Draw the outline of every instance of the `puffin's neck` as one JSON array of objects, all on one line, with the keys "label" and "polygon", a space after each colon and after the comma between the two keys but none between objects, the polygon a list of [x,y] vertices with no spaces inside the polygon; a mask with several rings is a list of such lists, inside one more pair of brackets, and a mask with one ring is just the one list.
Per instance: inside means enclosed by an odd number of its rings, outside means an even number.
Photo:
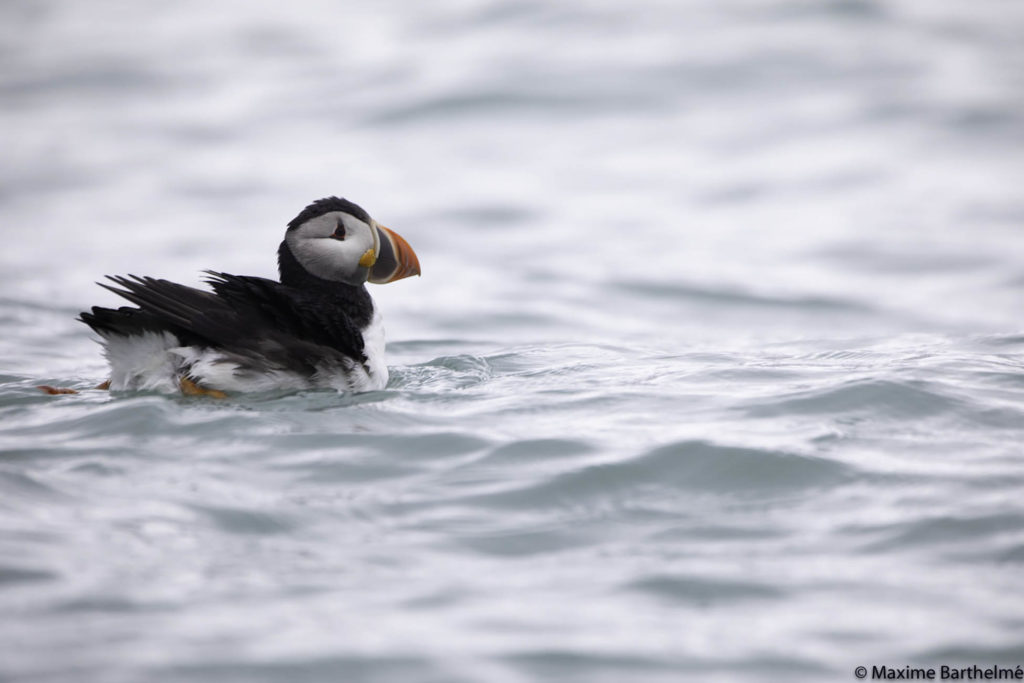
[{"label": "puffin's neck", "polygon": [[280,281],[283,285],[299,290],[306,296],[320,297],[331,300],[328,309],[342,312],[361,329],[369,324],[374,314],[374,305],[371,297],[364,285],[353,285],[336,281],[331,281],[315,276],[303,268],[284,241],[280,245],[278,254]]}]

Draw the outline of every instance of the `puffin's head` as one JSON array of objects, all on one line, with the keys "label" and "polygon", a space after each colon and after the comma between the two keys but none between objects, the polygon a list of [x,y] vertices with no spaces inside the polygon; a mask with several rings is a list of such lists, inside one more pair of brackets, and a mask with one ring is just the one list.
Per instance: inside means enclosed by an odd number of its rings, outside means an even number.
[{"label": "puffin's head", "polygon": [[322,279],[360,285],[366,282],[385,283],[420,273],[420,266],[415,253],[406,241],[395,232],[378,224],[359,206],[342,198],[328,197],[312,203],[290,222],[285,237],[285,243],[299,264],[308,272]]}]

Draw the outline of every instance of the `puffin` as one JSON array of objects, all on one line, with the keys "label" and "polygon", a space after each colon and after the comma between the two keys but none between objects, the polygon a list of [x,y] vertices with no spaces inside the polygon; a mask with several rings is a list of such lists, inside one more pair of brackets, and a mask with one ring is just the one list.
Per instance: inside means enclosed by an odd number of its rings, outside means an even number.
[{"label": "puffin", "polygon": [[290,221],[278,250],[279,281],[205,270],[210,291],[150,277],[106,276],[113,284],[97,283],[135,305],[115,309],[95,307],[78,318],[96,332],[110,366],[110,378],[98,388],[170,392],[223,398],[233,393],[281,390],[332,389],[346,394],[384,389],[388,381],[382,318],[364,283],[385,284],[420,273],[419,259],[404,237],[376,222],[364,209],[347,199],[331,196],[312,202]]}]

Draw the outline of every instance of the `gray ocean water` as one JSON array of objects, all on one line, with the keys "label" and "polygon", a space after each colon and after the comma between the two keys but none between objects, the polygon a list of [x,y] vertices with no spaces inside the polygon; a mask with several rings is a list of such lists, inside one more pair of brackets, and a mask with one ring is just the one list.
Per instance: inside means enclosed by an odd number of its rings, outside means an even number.
[{"label": "gray ocean water", "polygon": [[[1006,0],[699,0],[543,3],[502,0],[246,3],[5,0],[0,18],[0,680],[52,682],[303,681],[853,681],[855,666],[1024,665],[1024,3]],[[419,253],[424,275],[371,290],[388,323],[388,389],[350,397],[326,392],[205,399],[88,391],[106,376],[104,360],[77,311],[117,300],[92,283],[106,274],[137,273],[198,285],[203,268],[271,277],[284,226],[311,199],[342,194],[406,237]],[[82,388],[80,395],[42,396],[39,383]]]}]

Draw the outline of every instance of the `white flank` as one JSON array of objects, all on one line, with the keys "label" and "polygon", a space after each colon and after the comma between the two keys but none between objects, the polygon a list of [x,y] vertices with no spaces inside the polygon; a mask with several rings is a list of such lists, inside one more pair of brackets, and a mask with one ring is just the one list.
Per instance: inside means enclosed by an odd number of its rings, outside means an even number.
[{"label": "white flank", "polygon": [[148,332],[140,335],[125,336],[119,335],[101,335],[104,353],[111,367],[110,388],[114,390],[138,390],[179,391],[178,378],[181,374],[181,360],[169,351],[180,344],[176,337],[169,333]]},{"label": "white flank", "polygon": [[[111,390],[148,390],[179,393],[181,378],[188,377],[204,388],[232,392],[254,392],[327,388],[343,392],[362,392],[382,389],[387,385],[389,374],[384,360],[385,338],[382,317],[376,310],[371,321],[363,332],[365,353],[368,359],[366,365],[347,360],[341,363],[325,360],[312,376],[298,374],[283,368],[274,368],[261,372],[240,367],[237,358],[215,349],[181,345],[173,334],[155,332],[129,336],[101,335],[105,354],[111,366]],[[262,359],[256,365],[266,364]]]}]

